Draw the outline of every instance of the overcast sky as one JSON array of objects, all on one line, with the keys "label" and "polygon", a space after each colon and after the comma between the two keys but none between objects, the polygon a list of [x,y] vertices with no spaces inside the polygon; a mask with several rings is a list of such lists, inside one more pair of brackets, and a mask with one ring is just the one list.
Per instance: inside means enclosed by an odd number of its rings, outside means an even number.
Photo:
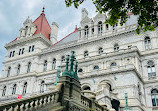
[{"label": "overcast sky", "polygon": [[81,10],[82,8],[86,8],[87,9],[89,13],[89,17],[94,17],[96,14],[96,10],[94,6],[91,1],[93,0],[88,0],[81,5],[78,9],[76,9],[72,6],[70,7],[66,7],[65,2],[65,0],[0,0],[0,74],[1,76],[2,67],[2,63],[4,60],[4,58],[6,51],[4,47],[5,44],[15,39],[17,36],[19,32],[19,29],[22,27],[23,23],[27,18],[29,16],[33,21],[41,14],[43,6],[45,7],[45,14],[50,26],[52,22],[56,22],[59,26],[59,31],[58,40],[59,40],[67,35],[73,31],[74,31],[75,27],[75,25],[80,26],[81,14]]}]

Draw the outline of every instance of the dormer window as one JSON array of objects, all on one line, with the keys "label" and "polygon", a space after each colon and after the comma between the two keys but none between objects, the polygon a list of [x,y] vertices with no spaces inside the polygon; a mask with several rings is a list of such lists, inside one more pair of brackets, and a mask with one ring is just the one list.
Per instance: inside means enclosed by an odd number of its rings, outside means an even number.
[{"label": "dormer window", "polygon": [[92,36],[94,33],[94,27],[92,27]]},{"label": "dormer window", "polygon": [[109,30],[109,26],[110,25],[106,24],[106,30]]},{"label": "dormer window", "polygon": [[87,24],[84,29],[84,36],[87,37],[88,37],[89,31]]},{"label": "dormer window", "polygon": [[102,26],[102,22],[100,22],[102,21],[98,22],[98,34],[102,34],[103,27]]},{"label": "dormer window", "polygon": [[28,30],[28,26],[26,26],[25,31],[25,37],[27,34]]}]

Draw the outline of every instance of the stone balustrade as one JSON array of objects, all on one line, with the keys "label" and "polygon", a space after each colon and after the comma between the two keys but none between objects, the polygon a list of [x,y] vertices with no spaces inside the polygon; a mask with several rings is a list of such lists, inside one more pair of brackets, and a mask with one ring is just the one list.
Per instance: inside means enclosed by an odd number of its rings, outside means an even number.
[{"label": "stone balustrade", "polygon": [[0,111],[35,111],[39,109],[44,106],[51,104],[56,104],[58,101],[59,95],[59,91],[55,90],[56,91],[53,91],[39,95],[36,95],[31,97],[18,100],[6,103],[0,105]]},{"label": "stone balustrade", "polygon": [[81,102],[84,106],[85,108],[86,106],[87,110],[98,111],[108,111],[107,107],[99,105],[95,100],[91,99],[88,98],[82,95],[81,96]]}]

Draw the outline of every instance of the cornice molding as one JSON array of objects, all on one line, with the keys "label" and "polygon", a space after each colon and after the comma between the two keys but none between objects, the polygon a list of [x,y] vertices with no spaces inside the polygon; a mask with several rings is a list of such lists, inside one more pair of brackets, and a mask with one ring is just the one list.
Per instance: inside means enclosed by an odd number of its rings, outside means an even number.
[{"label": "cornice molding", "polygon": [[39,37],[41,41],[42,39],[47,45],[51,46],[52,45],[51,41],[50,41],[41,34],[38,34],[33,36],[22,38],[23,39],[19,39],[13,42],[7,44],[3,47],[8,48],[14,46],[18,44],[30,41],[35,39],[39,39]]}]

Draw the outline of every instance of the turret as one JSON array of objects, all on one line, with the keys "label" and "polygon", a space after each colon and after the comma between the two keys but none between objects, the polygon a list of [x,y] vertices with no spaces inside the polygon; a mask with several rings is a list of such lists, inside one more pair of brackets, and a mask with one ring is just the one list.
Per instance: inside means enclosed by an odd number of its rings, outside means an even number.
[{"label": "turret", "polygon": [[82,19],[85,19],[83,18],[88,17],[88,12],[84,7],[82,10]]}]

